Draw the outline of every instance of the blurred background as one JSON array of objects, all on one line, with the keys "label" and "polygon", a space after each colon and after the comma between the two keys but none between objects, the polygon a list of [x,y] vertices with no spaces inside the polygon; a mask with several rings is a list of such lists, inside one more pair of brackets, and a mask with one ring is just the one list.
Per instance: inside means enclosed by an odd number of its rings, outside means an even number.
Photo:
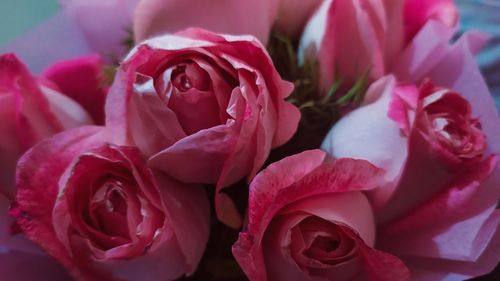
[{"label": "blurred background", "polygon": [[57,13],[59,5],[58,4],[58,0],[17,0],[13,1],[7,0],[1,0],[0,19],[1,19],[0,32],[0,46],[30,30],[38,24],[49,18]]},{"label": "blurred background", "polygon": [[[460,9],[461,15],[460,29],[465,30],[477,29],[489,33],[492,37],[488,45],[481,53],[478,57],[478,61],[486,78],[488,84],[495,97],[497,108],[500,108],[500,0],[455,0]],[[2,23],[0,26],[0,49],[10,41],[26,33],[44,21],[56,15],[59,9],[59,0],[18,0],[12,1],[6,0],[2,0],[0,12],[0,18]]]}]

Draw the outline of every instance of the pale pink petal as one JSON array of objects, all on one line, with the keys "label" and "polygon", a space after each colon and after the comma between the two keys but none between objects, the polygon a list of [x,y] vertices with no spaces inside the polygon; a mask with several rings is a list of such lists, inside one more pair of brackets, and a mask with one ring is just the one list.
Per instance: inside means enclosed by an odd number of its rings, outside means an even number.
[{"label": "pale pink petal", "polygon": [[131,34],[132,24],[132,16],[133,10],[138,0],[109,0],[105,1],[97,0],[88,0],[84,1],[74,0],[62,0],[63,9],[71,18],[78,28],[79,33],[83,35],[88,46],[91,51],[87,53],[98,53],[105,57],[107,61],[119,60],[125,55],[128,50],[124,42]]},{"label": "pale pink petal", "polygon": [[500,260],[500,251],[497,250],[500,248],[500,232],[498,228],[499,219],[498,210],[496,214],[492,214],[486,223],[494,231],[494,235],[491,239],[487,247],[479,257],[475,260],[470,262],[464,261],[441,260],[437,263],[434,259],[418,258],[413,257],[403,259],[412,270],[412,276],[411,281],[442,281],[463,280],[486,274],[493,270]]},{"label": "pale pink petal", "polygon": [[392,120],[387,116],[391,99],[396,83],[394,77],[388,76],[377,81],[369,88],[367,96],[371,98],[379,97],[374,101],[345,116],[335,124],[323,142],[321,147],[335,158],[340,158],[347,157],[366,160],[383,169],[386,171],[385,178],[387,182],[384,186],[372,192],[374,208],[378,209],[389,199],[401,177],[408,153],[409,146],[407,137],[401,134],[398,124]]},{"label": "pale pink petal", "polygon": [[210,2],[187,0],[181,1],[165,0],[141,0],[138,5],[134,15],[134,33],[135,37],[138,42],[148,38],[166,33],[173,33],[189,27],[197,27],[206,29],[214,32],[232,34],[250,34],[255,36],[265,44],[278,11],[279,1],[275,0],[270,1],[262,0],[250,2],[246,1],[222,0],[215,2]]}]

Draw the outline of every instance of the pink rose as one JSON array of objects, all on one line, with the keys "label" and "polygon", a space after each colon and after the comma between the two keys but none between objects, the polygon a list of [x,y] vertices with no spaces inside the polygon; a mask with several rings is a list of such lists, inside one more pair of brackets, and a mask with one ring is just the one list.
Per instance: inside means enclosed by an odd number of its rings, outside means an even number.
[{"label": "pink rose", "polygon": [[173,280],[185,274],[193,274],[204,250],[209,235],[209,205],[203,189],[178,182],[162,174],[147,168],[145,160],[137,148],[113,145],[111,136],[104,128],[87,126],[64,132],[41,142],[26,153],[19,161],[16,185],[17,189],[16,202],[11,211],[25,235],[37,244],[66,268],[71,275],[78,280],[158,280]]},{"label": "pink rose", "polygon": [[[340,80],[349,87],[364,74],[368,74],[369,81],[373,81],[390,72],[393,64],[404,47],[421,28],[430,20],[438,20],[450,26],[454,26],[457,21],[456,9],[451,1],[389,0],[328,0],[323,3],[306,27],[300,45],[300,52],[302,56],[306,55],[311,47],[316,50],[320,68],[323,87],[326,91],[336,80]],[[441,12],[437,10],[443,7],[447,8]]]},{"label": "pink rose", "polygon": [[123,142],[136,145],[149,157],[149,164],[184,182],[203,183],[217,183],[216,209],[218,217],[229,225],[238,226],[240,221],[234,205],[227,195],[219,191],[246,176],[251,179],[264,163],[271,149],[285,143],[295,133],[300,115],[298,109],[284,100],[293,90],[292,84],[281,79],[264,49],[252,36],[223,36],[198,29],[190,29],[184,32],[148,40],[133,50],[121,65],[107,102],[108,125],[115,130],[115,135],[120,136]]},{"label": "pink rose", "polygon": [[[42,139],[64,130],[92,123],[92,118],[78,102],[77,95],[84,99],[93,107],[96,114],[103,112],[103,102],[105,90],[99,89],[97,69],[102,65],[97,57],[92,56],[70,61],[62,62],[53,66],[49,76],[38,79],[32,76],[23,64],[12,54],[0,55],[0,134],[3,138],[0,142],[0,165],[1,169],[0,192],[12,200],[14,193],[14,173],[16,162],[23,152]],[[65,79],[67,86],[59,88],[58,83],[59,79]],[[64,66],[70,67],[72,71],[66,71]],[[86,83],[80,89],[81,83]],[[57,77],[54,81],[49,79]]]},{"label": "pink rose", "polygon": [[340,159],[334,162],[325,162],[325,153],[318,150],[312,150],[286,158],[269,166],[257,175],[251,183],[250,188],[248,224],[233,247],[233,254],[251,281],[330,280],[396,280],[400,281],[408,279],[408,270],[399,259],[389,254],[374,249],[376,233],[375,223],[371,206],[363,191],[370,190],[379,187],[384,172],[365,161],[350,159]]},{"label": "pink rose", "polygon": [[500,118],[472,54],[477,51],[484,40],[474,34],[467,34],[451,46],[446,39],[452,32],[439,24],[427,26],[424,33],[419,34],[403,55],[400,76],[407,83],[400,83],[392,76],[385,77],[374,83],[368,91],[364,105],[343,118],[335,125],[321,146],[336,158],[350,157],[367,160],[386,171],[386,184],[369,193],[378,226],[378,248],[399,256],[406,263],[413,275],[425,280],[461,280],[487,273],[498,263],[498,253],[500,213],[496,209],[500,195],[500,172],[497,162],[500,146],[497,141],[500,137]]},{"label": "pink rose", "polygon": [[228,0],[205,1],[187,0],[141,0],[135,9],[133,26],[135,39],[139,42],[154,36],[180,31],[192,27],[203,28],[214,32],[238,35],[247,34],[255,36],[265,45],[274,24],[283,32],[295,38],[299,37],[308,19],[319,5],[322,0],[309,0],[305,1],[293,0],[264,0],[250,1]]}]

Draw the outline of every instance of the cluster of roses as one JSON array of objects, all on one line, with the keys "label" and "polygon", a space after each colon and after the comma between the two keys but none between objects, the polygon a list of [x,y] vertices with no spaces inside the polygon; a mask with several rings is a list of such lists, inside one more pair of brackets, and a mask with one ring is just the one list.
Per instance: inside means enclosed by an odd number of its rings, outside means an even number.
[{"label": "cluster of roses", "polygon": [[[310,150],[290,156],[264,167],[271,150],[289,141],[296,132],[301,116],[300,110],[286,100],[295,87],[281,78],[262,44],[256,37],[223,35],[199,29],[191,29],[142,41],[122,60],[109,91],[101,79],[103,63],[97,55],[57,63],[35,78],[13,54],[0,56],[0,154],[1,172],[0,271],[6,280],[67,280],[69,275],[79,280],[170,280],[194,274],[204,252],[211,228],[209,198],[203,185],[213,185],[215,216],[229,227],[242,229],[231,251],[249,280],[458,280],[488,273],[498,262],[500,212],[496,209],[500,194],[500,173],[496,155],[500,150],[500,119],[473,56],[485,41],[481,34],[469,33],[450,44],[458,16],[451,1],[324,0],[306,26],[299,48],[302,57],[311,53],[318,57],[323,95],[340,78],[348,86],[365,74],[369,85],[361,106],[341,118],[331,129],[320,150]],[[168,3],[158,8],[158,1],[142,1],[152,20],[140,24],[136,32],[145,38],[165,31],[150,11],[165,13],[172,10]],[[225,189],[244,178],[249,182],[248,209],[244,215]],[[257,30],[227,30],[233,34],[253,33],[264,42],[270,32],[264,24]],[[278,22],[289,35],[298,32],[286,19]],[[280,8],[281,18],[293,12]],[[304,7],[293,1],[284,1],[293,7]]]}]

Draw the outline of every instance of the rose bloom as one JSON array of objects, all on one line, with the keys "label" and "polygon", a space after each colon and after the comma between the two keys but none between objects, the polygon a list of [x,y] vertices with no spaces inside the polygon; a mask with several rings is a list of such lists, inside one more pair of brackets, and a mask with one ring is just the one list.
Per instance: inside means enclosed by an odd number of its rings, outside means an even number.
[{"label": "rose bloom", "polygon": [[266,281],[321,280],[407,280],[408,271],[404,264],[396,257],[375,249],[376,231],[374,216],[369,202],[363,191],[375,189],[382,184],[384,172],[366,161],[350,159],[339,159],[334,162],[326,161],[326,153],[319,150],[311,150],[292,156],[272,164],[257,175],[251,183],[248,216],[248,224],[233,247],[234,256],[250,280]]},{"label": "rose bloom", "polygon": [[184,182],[203,183],[217,183],[216,209],[218,217],[231,226],[239,226],[240,219],[232,202],[227,195],[218,191],[246,176],[251,179],[264,163],[271,149],[285,143],[295,133],[300,115],[298,109],[284,100],[292,91],[294,85],[281,79],[265,50],[255,38],[247,36],[225,36],[198,29],[190,29],[181,33],[155,38],[142,43],[129,54],[119,69],[107,101],[107,124],[124,143],[136,145],[148,156],[150,165]]},{"label": "rose bloom", "polygon": [[[16,202],[10,210],[24,234],[64,266],[71,275],[78,280],[172,280],[194,272],[205,248],[209,232],[209,204],[203,188],[180,183],[147,167],[145,159],[137,148],[110,144],[112,137],[103,127],[85,126],[64,132],[41,142],[31,149],[19,160],[16,184]],[[6,245],[15,251],[17,245]],[[18,280],[15,274],[12,280]]]},{"label": "rose bloom", "polygon": [[500,174],[497,158],[500,148],[500,120],[492,99],[476,64],[473,55],[484,41],[475,34],[467,34],[451,46],[447,40],[434,40],[438,38],[449,38],[453,32],[437,24],[419,35],[403,56],[401,69],[408,70],[399,74],[406,82],[400,82],[393,76],[383,77],[369,88],[364,105],[341,119],[333,128],[321,147],[337,158],[350,157],[367,160],[386,171],[386,184],[368,194],[373,206],[378,230],[378,248],[398,256],[405,262],[414,277],[424,280],[461,280],[487,273],[498,263],[498,253],[500,215],[496,208],[500,197]]},{"label": "rose bloom", "polygon": [[317,52],[321,75],[322,86],[325,92],[338,80],[342,81],[344,85],[352,86],[356,80],[366,74],[370,82],[375,80],[392,71],[393,63],[398,60],[399,54],[423,26],[431,20],[440,22],[451,27],[455,26],[458,21],[457,9],[452,0],[397,0],[393,1],[385,0],[326,0],[311,18],[304,31],[300,44],[299,52],[302,57]]},{"label": "rose bloom", "polygon": [[197,27],[220,33],[237,34],[249,34],[255,36],[265,45],[274,24],[283,32],[295,38],[299,37],[308,19],[320,4],[322,0],[310,0],[306,1],[292,0],[259,0],[249,1],[227,0],[207,1],[189,0],[140,0],[137,5],[134,14],[133,28],[136,41],[139,42],[154,36],[180,31],[189,27]]}]

